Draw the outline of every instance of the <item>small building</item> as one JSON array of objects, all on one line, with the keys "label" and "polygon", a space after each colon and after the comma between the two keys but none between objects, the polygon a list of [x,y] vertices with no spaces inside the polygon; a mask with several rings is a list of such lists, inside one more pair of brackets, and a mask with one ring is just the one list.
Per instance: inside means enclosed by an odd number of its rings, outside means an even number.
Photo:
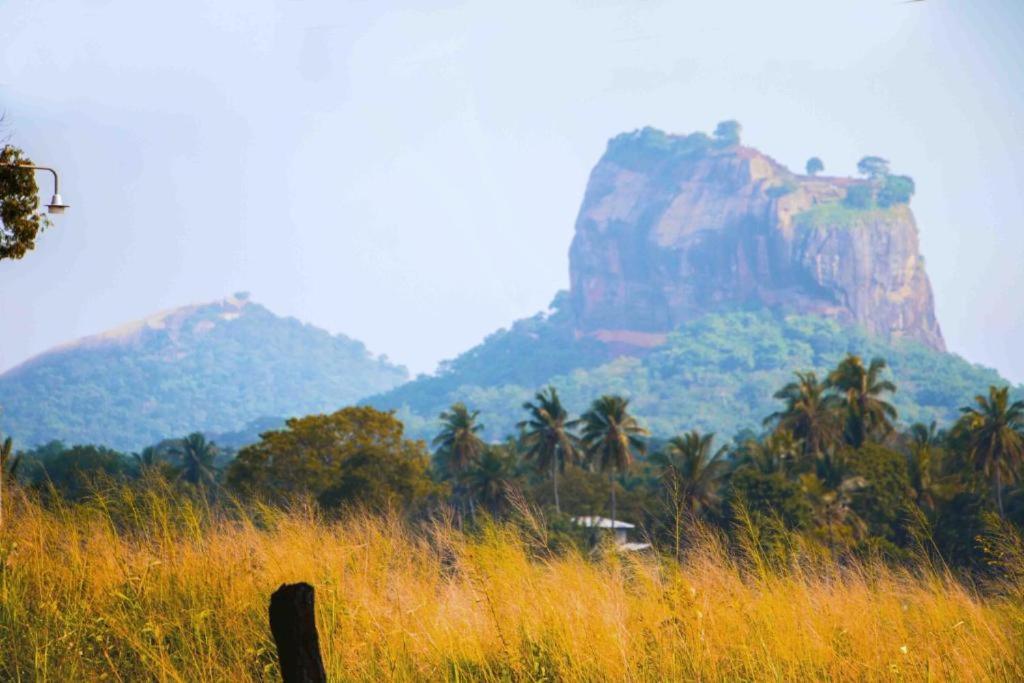
[{"label": "small building", "polygon": [[651,544],[630,542],[628,538],[629,530],[634,529],[635,525],[619,520],[614,521],[608,518],[597,516],[578,516],[572,518],[573,523],[584,528],[608,530],[613,534],[616,544],[620,549],[630,551],[643,550],[649,548]]}]

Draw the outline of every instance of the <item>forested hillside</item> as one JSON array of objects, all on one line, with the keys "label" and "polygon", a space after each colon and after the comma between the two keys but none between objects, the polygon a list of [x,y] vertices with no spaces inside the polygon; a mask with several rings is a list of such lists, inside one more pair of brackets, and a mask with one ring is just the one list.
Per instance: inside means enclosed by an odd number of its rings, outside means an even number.
[{"label": "forested hillside", "polygon": [[[788,315],[764,310],[714,313],[684,324],[664,344],[644,355],[601,360],[602,347],[593,347],[588,340],[574,342],[561,329],[559,313],[521,321],[447,364],[438,376],[419,379],[366,401],[379,408],[396,409],[412,434],[425,437],[436,431],[438,414],[453,402],[462,401],[479,411],[489,439],[515,433],[522,405],[540,386],[555,385],[570,411],[581,411],[595,395],[615,392],[632,398],[632,408],[654,434],[667,436],[692,427],[730,437],[743,429],[760,430],[762,418],[773,410],[773,392],[792,379],[794,370],[815,370],[821,376],[848,352],[886,359],[899,389],[892,399],[903,423],[939,421],[944,424],[956,420],[958,409],[989,384],[1007,384],[996,371],[969,363],[956,355],[931,349],[916,341],[885,341],[858,329],[816,316]],[[544,349],[552,337],[566,340],[561,353],[576,360],[562,371],[550,372]],[[516,359],[515,370],[507,369],[512,359]]]},{"label": "forested hillside", "polygon": [[195,431],[231,432],[262,416],[287,416],[337,409],[370,394],[390,389],[408,378],[404,368],[372,356],[362,343],[342,335],[335,335],[292,318],[279,317],[242,294],[219,302],[181,308],[47,352],[0,376],[0,431],[25,446],[57,439],[70,443],[101,443],[121,449],[137,449],[167,437]]}]

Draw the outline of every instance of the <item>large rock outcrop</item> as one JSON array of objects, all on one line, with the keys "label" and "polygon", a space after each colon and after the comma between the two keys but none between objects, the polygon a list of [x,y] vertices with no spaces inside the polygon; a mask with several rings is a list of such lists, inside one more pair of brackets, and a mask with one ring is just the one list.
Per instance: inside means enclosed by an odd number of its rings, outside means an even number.
[{"label": "large rock outcrop", "polygon": [[861,209],[849,208],[843,201],[849,188],[865,181],[796,175],[757,150],[736,145],[718,145],[702,134],[671,136],[652,129],[616,136],[590,177],[570,252],[571,298],[578,334],[629,347],[655,347],[677,325],[713,310],[752,306],[823,315],[860,326],[887,339],[910,338],[944,351],[944,342],[934,314],[931,288],[918,247],[917,227],[907,204]]}]

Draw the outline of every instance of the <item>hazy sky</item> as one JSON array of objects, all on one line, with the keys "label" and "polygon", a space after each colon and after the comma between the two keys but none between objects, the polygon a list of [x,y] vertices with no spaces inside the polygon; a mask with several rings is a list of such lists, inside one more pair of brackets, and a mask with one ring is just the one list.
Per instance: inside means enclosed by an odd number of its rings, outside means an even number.
[{"label": "hazy sky", "polygon": [[0,262],[0,370],[53,345],[167,308],[248,290],[271,309],[355,337],[419,373],[479,342],[487,333],[546,307],[555,291],[568,285],[567,252],[587,176],[611,136],[649,124],[675,132],[708,130],[725,117],[742,121],[745,141],[797,170],[811,154],[822,157],[829,173],[852,174],[858,157],[877,153],[917,180],[915,210],[943,331],[951,350],[1024,381],[1024,3],[1017,0],[930,0],[906,4],[888,0],[545,2],[396,3],[323,0],[4,0],[0,5],[0,98],[13,140],[36,160],[60,167],[65,200],[74,207],[22,262]]}]

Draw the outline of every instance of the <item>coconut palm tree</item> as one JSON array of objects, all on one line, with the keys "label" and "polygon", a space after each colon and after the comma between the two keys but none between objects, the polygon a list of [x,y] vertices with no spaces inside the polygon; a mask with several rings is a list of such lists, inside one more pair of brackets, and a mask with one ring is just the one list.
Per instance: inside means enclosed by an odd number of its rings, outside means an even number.
[{"label": "coconut palm tree", "polygon": [[718,501],[719,485],[727,467],[724,458],[727,449],[723,446],[716,451],[712,449],[714,433],[702,434],[694,430],[683,435],[674,437],[667,442],[664,448],[651,456],[651,461],[660,467],[662,476],[678,494],[686,511],[694,515],[714,507]]},{"label": "coconut palm tree", "polygon": [[624,472],[634,460],[634,453],[643,453],[646,447],[642,438],[647,432],[628,411],[629,400],[617,395],[604,395],[594,401],[588,411],[582,416],[581,421],[583,425],[581,439],[589,463],[598,470],[608,474],[611,491],[611,513],[613,528],[616,521],[616,498],[613,474]]},{"label": "coconut palm tree", "polygon": [[652,455],[651,461],[659,467],[661,476],[668,491],[673,514],[675,555],[678,561],[681,553],[682,527],[684,516],[694,517],[717,506],[719,499],[718,495],[721,481],[725,473],[726,463],[723,458],[727,448],[723,447],[714,452],[712,448],[714,433],[703,435],[694,430],[683,435],[671,438],[662,449]]},{"label": "coconut palm tree", "polygon": [[783,429],[777,429],[762,440],[750,439],[744,442],[738,450],[738,467],[751,467],[764,474],[782,473],[787,475],[792,472],[804,448],[804,443],[796,439],[790,431]]},{"label": "coconut palm tree", "polygon": [[[132,458],[136,461],[140,474],[157,473],[167,479],[172,479],[179,474],[179,469],[166,459],[164,452],[160,446],[147,446],[140,452],[136,453],[132,453]],[[171,454],[175,454],[172,449]]]},{"label": "coconut palm tree", "polygon": [[495,517],[501,512],[506,500],[506,494],[515,482],[515,453],[504,444],[485,447],[481,454],[462,474],[460,479],[467,495],[488,509]]},{"label": "coconut palm tree", "polygon": [[895,408],[882,397],[882,394],[896,392],[896,387],[891,381],[880,379],[888,364],[881,358],[874,358],[866,368],[860,357],[850,353],[828,376],[828,384],[841,393],[846,410],[846,420],[845,433],[848,444],[858,449],[870,438],[881,438],[893,431],[892,421],[898,416]]},{"label": "coconut palm tree", "polygon": [[770,415],[765,421],[765,425],[774,425],[776,430],[787,431],[803,443],[803,453],[808,456],[819,457],[828,449],[832,448],[841,438],[841,428],[839,416],[840,401],[833,395],[829,394],[829,388],[827,382],[820,382],[814,372],[796,372],[796,380],[788,384],[774,394],[774,398],[781,400],[785,403],[785,408]]},{"label": "coconut palm tree", "polygon": [[218,448],[213,442],[207,441],[203,434],[195,432],[182,439],[172,452],[181,459],[182,478],[189,483],[198,484],[204,481],[212,483],[215,477],[214,461],[218,452]]},{"label": "coconut palm tree", "polygon": [[159,456],[159,450],[153,446],[147,446],[139,453],[132,453],[132,456],[141,469],[151,468],[156,466],[161,462]]},{"label": "coconut palm tree", "polygon": [[844,476],[832,485],[814,473],[805,473],[799,480],[803,491],[812,505],[817,523],[826,528],[826,537],[831,555],[835,555],[835,532],[837,527],[848,528],[855,538],[862,536],[868,527],[852,508],[853,494],[867,485],[867,480],[861,476]]},{"label": "coconut palm tree", "polygon": [[479,411],[471,411],[461,402],[457,402],[439,416],[442,424],[441,429],[432,442],[436,450],[441,471],[455,481],[454,492],[458,522],[460,530],[462,525],[462,514],[459,501],[468,497],[468,505],[471,516],[475,516],[475,508],[472,497],[464,495],[465,488],[462,476],[479,458],[487,446],[479,435],[486,427],[477,421]]},{"label": "coconut palm tree", "polygon": [[524,402],[523,407],[529,414],[529,418],[519,423],[519,428],[523,430],[522,441],[525,448],[524,458],[533,461],[540,471],[550,471],[553,484],[554,501],[556,509],[560,514],[560,505],[558,487],[558,474],[566,465],[577,464],[582,460],[579,438],[570,431],[579,422],[568,418],[568,413],[563,406],[554,387],[537,393],[533,402]]},{"label": "coconut palm tree", "polygon": [[981,395],[975,397],[976,407],[965,407],[961,409],[962,415],[959,427],[965,430],[970,456],[978,470],[991,478],[1000,516],[1004,514],[1002,495],[1003,484],[1016,480],[1019,465],[1024,455],[1024,401],[1010,402],[1008,387],[989,386],[988,397]]},{"label": "coconut palm tree", "polygon": [[942,438],[938,431],[936,422],[932,421],[928,426],[922,423],[914,423],[909,430],[909,444],[907,460],[910,483],[915,493],[916,501],[919,507],[931,513],[935,510],[937,500],[949,496],[953,487],[950,477],[944,473],[944,450],[942,446]]},{"label": "coconut palm tree", "polygon": [[467,469],[484,452],[485,444],[478,434],[486,428],[477,421],[479,411],[470,411],[464,403],[458,402],[439,415],[442,425],[441,429],[432,442],[442,460],[443,467],[451,474],[457,476]]}]

